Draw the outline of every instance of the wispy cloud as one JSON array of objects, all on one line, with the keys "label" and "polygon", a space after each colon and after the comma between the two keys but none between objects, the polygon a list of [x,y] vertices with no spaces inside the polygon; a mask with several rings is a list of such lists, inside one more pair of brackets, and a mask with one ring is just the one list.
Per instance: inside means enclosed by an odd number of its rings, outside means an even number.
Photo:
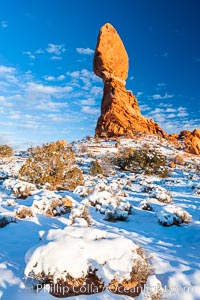
[{"label": "wispy cloud", "polygon": [[55,86],[46,85],[42,84],[33,82],[29,82],[27,83],[28,89],[28,91],[31,92],[42,94],[54,95],[55,96],[59,94],[62,94],[68,92],[70,92],[74,89],[70,86],[63,86],[65,87]]},{"label": "wispy cloud", "polygon": [[99,113],[99,109],[93,108],[89,106],[83,106],[81,111],[88,114],[93,115],[97,115]]},{"label": "wispy cloud", "polygon": [[42,49],[40,48],[36,50],[35,53],[38,54],[43,54],[45,51]]},{"label": "wispy cloud", "polygon": [[94,105],[95,105],[95,99],[93,98],[89,98],[85,100],[81,100],[80,103],[82,105],[90,105],[88,106],[92,105],[91,106]]},{"label": "wispy cloud", "polygon": [[65,52],[66,50],[64,46],[64,44],[57,44],[49,43],[47,48],[46,49],[47,52],[51,54],[57,55],[58,56]]},{"label": "wispy cloud", "polygon": [[51,82],[56,81],[61,81],[65,80],[66,76],[65,78],[65,75],[60,75],[57,77],[49,75],[45,75],[47,76],[44,76],[44,79],[47,81],[53,81]]},{"label": "wispy cloud", "polygon": [[92,55],[94,52],[95,51],[89,48],[76,48],[76,51],[80,54],[88,55]]},{"label": "wispy cloud", "polygon": [[66,108],[68,107],[68,103],[64,102],[54,102],[50,100],[48,101],[41,101],[38,105],[37,104],[35,108],[39,110],[53,112],[59,112],[61,108]]},{"label": "wispy cloud", "polygon": [[4,29],[8,27],[8,22],[4,20],[0,22],[2,28],[4,28]]},{"label": "wispy cloud", "polygon": [[23,54],[28,56],[30,59],[34,60],[35,58],[35,56],[32,52],[28,51],[24,51]]},{"label": "wispy cloud", "polygon": [[14,73],[16,70],[16,68],[4,66],[5,65],[0,65],[0,73],[1,75]]},{"label": "wispy cloud", "polygon": [[173,98],[175,96],[173,94],[169,94],[166,92],[163,96],[159,94],[154,94],[151,98],[154,100],[160,100]]},{"label": "wispy cloud", "polygon": [[62,57],[60,56],[53,56],[52,55],[51,60],[54,61],[62,60]]},{"label": "wispy cloud", "polygon": [[140,92],[140,91],[136,93],[136,97],[138,98],[143,95],[143,92]]}]

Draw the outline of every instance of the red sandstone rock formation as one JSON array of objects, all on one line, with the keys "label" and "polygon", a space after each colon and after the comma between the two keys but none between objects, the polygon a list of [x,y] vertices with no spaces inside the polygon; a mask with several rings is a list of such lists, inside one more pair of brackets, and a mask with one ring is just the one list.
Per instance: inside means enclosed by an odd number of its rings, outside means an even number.
[{"label": "red sandstone rock formation", "polygon": [[122,41],[114,27],[110,24],[106,23],[101,29],[98,37],[96,49],[94,57],[94,63],[93,68],[96,75],[103,79],[104,85],[103,97],[101,107],[101,114],[97,122],[96,133],[99,137],[115,137],[124,136],[128,138],[132,137],[138,133],[138,132],[146,134],[157,134],[178,145],[180,140],[184,143],[185,151],[190,153],[200,155],[200,130],[196,129],[192,132],[186,131],[181,132],[179,136],[176,134],[170,135],[166,134],[156,122],[143,116],[140,111],[136,97],[131,92],[126,90],[125,85],[125,81],[128,75],[128,56]]},{"label": "red sandstone rock formation", "polygon": [[110,137],[122,136],[131,137],[138,132],[142,132],[148,134],[158,134],[163,137],[167,137],[167,134],[161,129],[159,125],[152,120],[145,117],[141,114],[136,97],[131,92],[126,90],[125,85],[125,81],[128,75],[128,56],[124,46],[117,32],[111,24],[105,24],[101,29],[98,38],[94,59],[94,71],[96,75],[103,79],[104,83],[104,91],[101,108],[101,115],[98,120],[96,128],[96,134],[101,137],[105,136]]},{"label": "red sandstone rock formation", "polygon": [[180,133],[179,138],[179,139],[183,141],[185,145],[185,151],[193,154],[200,155],[200,129],[195,129],[194,131],[190,132],[189,130],[185,130]]}]

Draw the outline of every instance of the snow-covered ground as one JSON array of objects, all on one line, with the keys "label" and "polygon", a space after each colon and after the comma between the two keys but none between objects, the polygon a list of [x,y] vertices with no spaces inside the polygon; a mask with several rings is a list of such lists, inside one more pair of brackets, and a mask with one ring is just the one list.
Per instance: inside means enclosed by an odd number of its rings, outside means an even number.
[{"label": "snow-covered ground", "polygon": [[[15,157],[0,160],[0,221],[4,216],[8,224],[4,227],[0,227],[0,299],[6,300],[15,299],[45,300],[56,299],[48,291],[46,286],[37,293],[37,289],[33,290],[33,274],[43,273],[50,273],[55,281],[68,272],[73,278],[79,278],[87,273],[88,267],[97,269],[97,274],[107,286],[113,278],[119,281],[127,279],[138,256],[136,249],[142,246],[153,269],[142,294],[134,299],[144,299],[196,300],[200,299],[200,182],[200,175],[197,167],[200,163],[199,157],[183,154],[182,150],[178,150],[166,142],[150,136],[137,140],[121,140],[121,146],[137,148],[149,144],[155,147],[170,159],[178,154],[184,155],[186,164],[176,166],[170,173],[169,177],[163,179],[158,177],[141,175],[117,170],[106,177],[101,175],[93,176],[89,175],[90,162],[96,157],[100,158],[105,155],[114,155],[118,150],[113,141],[101,142],[97,144],[92,141],[82,141],[73,145],[77,161],[84,174],[85,186],[77,187],[74,192],[69,192],[41,190],[17,179],[18,170],[25,161],[23,157]],[[130,299],[125,295],[118,295],[111,293],[108,289],[101,293],[90,295],[80,295],[68,298],[81,300],[98,299]],[[70,211],[65,211],[63,199],[70,202],[73,207]],[[20,198],[26,188],[30,190],[30,194],[26,199]],[[24,208],[29,210],[26,218],[19,218],[21,212]],[[155,298],[156,291],[162,291],[162,296]],[[88,219],[85,220],[85,209],[89,210]]]}]

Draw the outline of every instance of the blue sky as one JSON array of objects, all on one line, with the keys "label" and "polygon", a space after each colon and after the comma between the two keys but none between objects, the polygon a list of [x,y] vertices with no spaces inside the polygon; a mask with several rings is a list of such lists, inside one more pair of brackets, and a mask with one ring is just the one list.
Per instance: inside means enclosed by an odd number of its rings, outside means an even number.
[{"label": "blue sky", "polygon": [[122,39],[129,55],[129,75],[126,86],[137,96],[143,114],[154,119],[169,133],[200,127],[200,34],[200,1],[196,0],[100,0],[49,0],[19,1],[4,0],[0,1],[0,144],[7,143],[17,148],[24,148],[28,146],[64,138],[68,141],[77,140],[89,134],[93,135],[97,119],[100,113],[103,83],[92,71],[93,55],[99,30],[103,24],[109,22],[116,28]]}]

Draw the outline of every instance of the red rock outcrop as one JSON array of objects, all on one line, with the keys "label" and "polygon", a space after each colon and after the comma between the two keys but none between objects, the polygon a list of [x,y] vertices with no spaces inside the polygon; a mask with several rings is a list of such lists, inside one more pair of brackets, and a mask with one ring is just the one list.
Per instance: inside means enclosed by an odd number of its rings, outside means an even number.
[{"label": "red rock outcrop", "polygon": [[132,137],[138,132],[142,132],[148,134],[158,134],[163,137],[167,137],[167,134],[163,131],[159,125],[152,120],[145,117],[141,114],[136,97],[131,92],[126,90],[125,85],[125,81],[128,75],[128,56],[124,46],[117,32],[111,24],[105,24],[101,29],[98,38],[94,59],[94,71],[96,75],[103,79],[104,83],[104,89],[101,107],[101,115],[97,121],[96,134],[101,137],[114,137],[121,136]]},{"label": "red rock outcrop", "polygon": [[179,140],[182,140],[185,145],[185,151],[192,154],[200,155],[200,129],[195,129],[194,131],[190,132],[189,130],[185,130],[181,132],[179,136]]}]

